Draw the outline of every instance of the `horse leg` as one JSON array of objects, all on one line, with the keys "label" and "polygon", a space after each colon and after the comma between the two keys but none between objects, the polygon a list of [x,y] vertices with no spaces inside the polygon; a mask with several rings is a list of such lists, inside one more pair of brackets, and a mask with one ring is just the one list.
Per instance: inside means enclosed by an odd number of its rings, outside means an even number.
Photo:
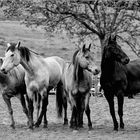
[{"label": "horse leg", "polygon": [[45,103],[46,103],[46,111],[44,113],[44,128],[47,128],[48,123],[46,114],[47,110],[48,102],[48,97],[49,93],[48,91],[47,95]]},{"label": "horse leg", "polygon": [[92,129],[92,124],[90,116],[90,112],[91,112],[88,104],[85,109],[85,112],[87,116],[88,121],[88,125],[89,129]]},{"label": "horse leg", "polygon": [[108,102],[110,110],[110,113],[112,117],[114,125],[114,130],[116,130],[117,132],[118,128],[118,123],[115,115],[114,102],[114,95],[110,96],[108,96],[108,94],[111,95],[111,93],[109,94],[110,93],[106,94],[107,93],[104,94]]},{"label": "horse leg", "polygon": [[120,128],[124,129],[123,116],[123,110],[124,96],[122,92],[120,93],[119,93],[117,97],[118,101],[118,112],[120,120]]},{"label": "horse leg", "polygon": [[41,124],[44,113],[43,110],[45,105],[45,101],[46,100],[42,99],[42,106],[41,111],[36,123],[35,122],[35,127],[39,127],[40,123]]},{"label": "horse leg", "polygon": [[37,118],[36,116],[37,120],[38,120],[40,109],[40,107],[41,97],[39,93],[36,94],[37,98],[37,102],[36,106],[37,112]]},{"label": "horse leg", "polygon": [[36,106],[37,110],[37,117],[36,117],[38,120],[40,108],[40,104],[39,104]]},{"label": "horse leg", "polygon": [[83,128],[83,115],[85,108],[81,108],[80,111],[78,108],[78,115],[77,113],[78,117],[78,126],[79,128]]},{"label": "horse leg", "polygon": [[87,94],[85,100],[85,112],[87,116],[88,121],[88,125],[89,129],[92,129],[92,124],[90,116],[90,111],[91,113],[89,105],[90,94]]},{"label": "horse leg", "polygon": [[29,99],[28,95],[27,97],[26,100],[27,98],[28,108],[28,112],[29,120],[29,124],[28,124],[30,129],[33,129],[33,123],[34,125],[33,120],[33,113],[34,109],[33,104],[33,100],[31,99]]},{"label": "horse leg", "polygon": [[[71,110],[72,110],[70,124],[70,128],[74,128],[77,129],[77,124],[78,118],[77,120],[78,115],[77,112],[78,114],[77,110],[78,112],[77,105],[76,96],[74,96],[72,95],[70,100]],[[71,94],[70,92],[69,95]]]},{"label": "horse leg", "polygon": [[18,97],[21,103],[23,110],[23,111],[25,114],[27,118],[28,119],[27,124],[29,124],[29,118],[28,109],[27,109],[25,100],[24,95],[19,94]]},{"label": "horse leg", "polygon": [[70,123],[70,128],[77,129],[77,111],[76,106],[73,106],[72,109],[72,113]]},{"label": "horse leg", "polygon": [[46,113],[44,113],[44,126],[42,127],[47,128],[48,123],[46,115]]},{"label": "horse leg", "polygon": [[64,125],[68,125],[67,110],[67,100],[65,96],[63,99],[64,114]]},{"label": "horse leg", "polygon": [[14,130],[15,128],[15,122],[13,116],[13,110],[11,106],[11,103],[10,98],[12,98],[8,96],[7,93],[3,93],[2,96],[8,108],[9,113],[11,120],[11,125],[10,125]]},{"label": "horse leg", "polygon": [[47,125],[46,114],[46,110],[48,103],[48,95],[46,98],[45,96],[42,100],[42,107],[39,118],[38,119],[36,123],[35,122],[35,127],[39,127],[40,123],[41,124],[43,116],[44,114],[44,119],[45,123],[44,121],[45,124],[43,125]]},{"label": "horse leg", "polygon": [[82,109],[79,117],[80,117],[79,120],[79,127],[82,128],[83,128],[83,118],[84,110],[86,109]]},{"label": "horse leg", "polygon": [[[77,105],[77,112],[78,110],[77,115],[78,127],[81,128],[83,127],[83,113],[85,109],[85,105],[83,101],[83,98],[80,96],[78,96],[76,103],[77,103],[76,107]],[[79,95],[81,95],[80,93]]]}]

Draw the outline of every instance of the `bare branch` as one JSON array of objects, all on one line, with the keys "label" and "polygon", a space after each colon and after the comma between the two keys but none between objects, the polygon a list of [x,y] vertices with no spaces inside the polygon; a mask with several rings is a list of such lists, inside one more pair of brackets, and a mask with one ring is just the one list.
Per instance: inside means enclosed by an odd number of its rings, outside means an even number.
[{"label": "bare branch", "polygon": [[129,40],[125,39],[118,35],[117,35],[123,42],[127,44],[138,57],[140,57],[139,50],[136,49],[134,44],[132,44]]}]

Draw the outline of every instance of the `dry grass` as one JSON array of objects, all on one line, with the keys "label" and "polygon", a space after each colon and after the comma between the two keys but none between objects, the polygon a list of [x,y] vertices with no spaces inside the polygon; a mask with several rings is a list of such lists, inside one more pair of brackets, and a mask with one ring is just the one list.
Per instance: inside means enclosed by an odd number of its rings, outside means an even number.
[{"label": "dry grass", "polygon": [[[27,129],[26,122],[27,121],[26,117],[22,111],[22,109],[18,99],[13,97],[12,101],[14,113],[14,117],[16,122],[16,129],[14,130],[10,129],[9,125],[10,123],[10,119],[8,116],[8,112],[3,100],[0,97],[0,103],[1,101],[0,108],[0,139],[9,140],[13,139],[14,140],[23,140],[27,139],[34,140],[39,140],[37,139],[44,140],[46,139],[51,140],[58,140],[62,139],[67,140],[83,140],[88,139],[88,140],[92,139],[117,140],[130,140],[134,139],[135,140],[139,140],[140,136],[140,116],[139,110],[140,102],[140,98],[138,97],[135,99],[131,99],[125,98],[124,113],[124,117],[125,129],[123,130],[119,130],[118,132],[114,132],[113,130],[113,126],[111,117],[109,113],[109,110],[107,102],[105,98],[101,97],[100,97],[96,99],[92,96],[90,101],[91,113],[91,117],[93,126],[93,130],[89,131],[88,130],[87,123],[87,119],[85,115],[84,116],[84,128],[76,132],[69,128],[69,126],[63,126],[63,121],[58,119],[57,119],[56,115],[55,104],[55,97],[56,96],[52,95],[49,98],[49,104],[47,113],[48,123],[48,128],[44,129],[41,124],[40,128],[35,128],[34,131],[30,131]],[[70,120],[70,114],[71,112],[69,108],[68,109],[68,117]],[[116,113],[117,115],[117,111],[116,109]],[[116,103],[116,98],[115,101]],[[117,108],[117,103],[116,106]],[[118,114],[117,117],[118,119]]]}]

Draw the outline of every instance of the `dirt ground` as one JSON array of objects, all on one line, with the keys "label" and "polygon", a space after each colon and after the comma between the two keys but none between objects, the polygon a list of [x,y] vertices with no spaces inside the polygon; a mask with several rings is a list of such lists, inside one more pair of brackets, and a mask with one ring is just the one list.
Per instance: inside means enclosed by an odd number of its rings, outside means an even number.
[{"label": "dirt ground", "polygon": [[[108,105],[105,98],[104,97],[100,97],[96,98],[92,96],[91,97],[90,103],[91,111],[91,117],[93,126],[93,130],[88,131],[86,114],[85,116],[84,114],[84,128],[81,129],[77,131],[74,131],[67,126],[63,126],[63,122],[62,119],[58,119],[56,114],[55,103],[55,95],[50,95],[49,99],[49,103],[47,115],[48,119],[48,128],[43,128],[43,124],[38,128],[36,128],[32,131],[28,129],[26,124],[27,120],[26,117],[22,111],[22,109],[18,99],[13,97],[12,101],[14,113],[14,116],[16,124],[16,129],[12,130],[9,125],[10,125],[10,119],[7,110],[7,108],[2,98],[0,98],[0,139],[5,140],[58,140],[62,140],[60,139],[67,140],[84,140],[88,139],[88,140],[92,139],[96,140],[103,140],[101,139],[108,140],[139,140],[140,138],[140,97],[136,97],[135,99],[129,99],[125,98],[124,111],[124,118],[125,128],[124,130],[120,130],[117,132],[113,132],[113,127],[112,120],[109,113]],[[70,115],[71,111],[69,107],[68,109],[68,117],[70,120]],[[116,113],[117,115],[117,111],[116,109]],[[35,111],[34,116],[36,113]],[[116,103],[116,98],[115,101]],[[117,109],[117,104],[116,107]]]}]

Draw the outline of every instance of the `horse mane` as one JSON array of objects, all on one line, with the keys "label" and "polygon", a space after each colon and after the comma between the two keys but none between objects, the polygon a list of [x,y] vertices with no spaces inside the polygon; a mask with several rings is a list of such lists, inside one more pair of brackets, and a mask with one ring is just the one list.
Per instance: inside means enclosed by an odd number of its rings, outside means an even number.
[{"label": "horse mane", "polygon": [[30,59],[30,54],[31,56],[30,50],[26,47],[20,47],[19,49],[21,56],[21,57],[26,58],[24,59],[28,62]]},{"label": "horse mane", "polygon": [[77,55],[80,50],[81,49],[77,49],[74,53],[73,55],[72,62],[74,65],[76,56]]},{"label": "horse mane", "polygon": [[80,68],[78,64],[78,60],[77,62],[76,57],[78,53],[80,50],[81,49],[77,49],[74,53],[73,55],[72,62],[72,63],[74,67],[74,79],[77,83],[79,79],[79,77],[82,78],[83,77],[83,73],[81,73]]}]

